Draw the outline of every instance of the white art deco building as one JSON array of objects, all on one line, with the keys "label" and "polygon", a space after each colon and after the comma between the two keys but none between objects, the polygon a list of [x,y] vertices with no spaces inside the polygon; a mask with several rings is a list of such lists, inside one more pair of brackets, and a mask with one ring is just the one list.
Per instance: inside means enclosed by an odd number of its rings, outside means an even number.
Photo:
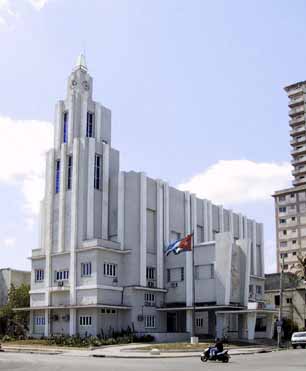
[{"label": "white art deco building", "polygon": [[[157,340],[188,338],[192,325],[192,307],[193,299],[192,280],[195,273],[196,334],[202,336],[228,335],[248,338],[272,336],[272,312],[258,305],[263,301],[264,287],[264,260],[263,227],[253,220],[174,188],[162,181],[149,178],[143,173],[119,171],[119,152],[111,146],[111,111],[92,99],[93,80],[88,72],[84,57],[80,56],[76,65],[68,79],[66,98],[56,104],[54,147],[47,154],[45,196],[41,203],[40,247],[32,252],[30,331],[31,335],[70,334],[90,335],[106,334],[130,327],[136,332],[154,334]],[[193,271],[191,253],[165,256],[162,249],[171,241],[185,235],[195,230],[195,267]]]}]

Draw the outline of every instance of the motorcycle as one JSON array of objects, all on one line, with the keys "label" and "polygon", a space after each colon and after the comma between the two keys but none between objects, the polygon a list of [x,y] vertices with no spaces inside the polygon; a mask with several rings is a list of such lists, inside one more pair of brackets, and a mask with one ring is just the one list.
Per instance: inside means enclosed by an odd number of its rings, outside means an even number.
[{"label": "motorcycle", "polygon": [[227,350],[223,350],[222,352],[215,353],[215,354],[211,356],[210,353],[211,347],[210,347],[206,349],[205,349],[201,356],[201,361],[203,362],[207,362],[208,360],[213,361],[220,361],[224,363],[225,363],[229,362],[230,356]]}]

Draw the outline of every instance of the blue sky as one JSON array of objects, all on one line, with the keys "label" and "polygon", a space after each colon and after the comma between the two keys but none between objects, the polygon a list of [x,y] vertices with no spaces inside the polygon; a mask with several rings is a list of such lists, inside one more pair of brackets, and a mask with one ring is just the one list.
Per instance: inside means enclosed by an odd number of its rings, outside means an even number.
[{"label": "blue sky", "polygon": [[306,1],[276,1],[129,0],[0,0],[0,82],[0,267],[29,268],[30,249],[37,247],[37,217],[38,201],[42,194],[44,161],[42,154],[52,143],[52,123],[55,101],[65,96],[66,80],[79,53],[85,49],[89,71],[94,79],[94,98],[113,110],[113,146],[121,151],[121,169],[145,170],[149,176],[167,180],[173,185],[190,190],[265,223],[267,271],[274,270],[274,208],[270,193],[290,184],[288,108],[286,95],[282,88],[287,84],[306,79],[306,38],[305,27]]}]

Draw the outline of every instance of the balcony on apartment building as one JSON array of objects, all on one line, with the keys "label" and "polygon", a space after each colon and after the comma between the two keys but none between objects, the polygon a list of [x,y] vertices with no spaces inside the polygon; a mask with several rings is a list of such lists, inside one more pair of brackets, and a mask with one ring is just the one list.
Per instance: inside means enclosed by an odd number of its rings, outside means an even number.
[{"label": "balcony on apartment building", "polygon": [[290,132],[290,135],[294,137],[300,135],[300,134],[304,134],[306,133],[306,129],[305,125],[302,126],[293,128]]},{"label": "balcony on apartment building", "polygon": [[305,156],[301,156],[296,158],[291,162],[293,166],[299,165],[306,164],[306,156],[304,155]]},{"label": "balcony on apartment building", "polygon": [[289,111],[289,115],[290,117],[294,117],[299,115],[304,114],[305,110],[304,109],[304,105],[300,106],[299,106],[295,108],[293,108],[290,110]]},{"label": "balcony on apartment building", "polygon": [[303,136],[300,136],[293,138],[290,142],[291,145],[294,146],[300,144],[305,144],[306,142],[306,135],[301,135]]},{"label": "balcony on apartment building", "polygon": [[301,93],[305,92],[305,90],[303,86],[299,86],[299,87],[294,88],[296,89],[290,89],[287,93],[290,98],[293,96],[303,94]]},{"label": "balcony on apartment building", "polygon": [[304,100],[304,96],[302,93],[301,95],[295,96],[293,96],[289,102],[288,106],[291,108],[297,107],[298,106],[302,104],[303,104]]},{"label": "balcony on apartment building", "polygon": [[291,151],[291,155],[295,156],[296,155],[306,154],[306,145],[301,145],[296,147]]},{"label": "balcony on apartment building", "polygon": [[306,173],[306,165],[301,165],[300,168],[296,168],[292,171],[292,175],[295,177],[301,175],[305,175]]},{"label": "balcony on apartment building", "polygon": [[306,184],[306,176],[304,176],[298,179],[296,179],[293,181],[293,185],[295,186],[299,186],[305,184]]},{"label": "balcony on apartment building", "polygon": [[289,125],[292,127],[302,124],[306,123],[305,122],[305,115],[303,114],[301,114],[289,120]]}]

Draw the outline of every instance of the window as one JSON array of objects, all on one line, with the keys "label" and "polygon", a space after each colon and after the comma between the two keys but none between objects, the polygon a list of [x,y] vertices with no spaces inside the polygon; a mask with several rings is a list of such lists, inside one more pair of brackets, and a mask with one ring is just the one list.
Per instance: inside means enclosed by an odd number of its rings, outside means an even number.
[{"label": "window", "polygon": [[285,213],[286,211],[286,207],[280,207],[279,210],[280,213]]},{"label": "window", "polygon": [[280,243],[280,247],[287,247],[287,241],[283,241],[281,242]]},{"label": "window", "polygon": [[288,270],[288,264],[284,264],[283,268],[284,270]]},{"label": "window", "polygon": [[42,269],[38,269],[36,270],[35,271],[35,281],[38,282],[44,281],[44,270]]},{"label": "window", "polygon": [[286,300],[287,304],[292,304],[292,298],[287,298]]},{"label": "window", "polygon": [[279,219],[279,223],[282,224],[286,224],[286,219]]},{"label": "window", "polygon": [[181,272],[181,281],[184,281],[184,267],[182,267],[180,268]]},{"label": "window", "polygon": [[201,265],[195,266],[195,275],[197,280],[201,280],[212,279],[214,278],[214,265],[212,264],[204,264],[206,265]]},{"label": "window", "polygon": [[295,256],[296,256],[296,251],[292,252],[292,255]]},{"label": "window", "polygon": [[68,269],[64,269],[66,270],[55,271],[55,281],[60,281],[69,280],[69,271]]},{"label": "window", "polygon": [[116,310],[114,309],[107,309],[103,308],[102,310],[101,308],[101,313],[104,314],[116,314]]},{"label": "window", "polygon": [[116,277],[116,264],[112,263],[104,263],[104,275],[107,276],[112,277]]},{"label": "window", "polygon": [[283,235],[287,235],[287,230],[283,230]]},{"label": "window", "polygon": [[151,293],[145,293],[144,296],[145,305],[149,305],[150,306],[154,305],[155,301],[155,295]]},{"label": "window", "polygon": [[256,285],[256,294],[261,295],[262,293],[262,286]]},{"label": "window", "polygon": [[286,258],[288,257],[288,253],[281,253],[280,256],[281,259],[283,257]]},{"label": "window", "polygon": [[201,328],[203,328],[204,321],[203,318],[196,318],[196,327]]},{"label": "window", "polygon": [[35,325],[40,326],[44,326],[45,324],[45,317],[43,316],[36,316],[34,321]]},{"label": "window", "polygon": [[92,271],[92,267],[91,262],[87,262],[89,263],[81,263],[81,274],[82,278],[84,276],[91,276]]},{"label": "window", "polygon": [[285,199],[285,196],[279,196],[278,200],[281,201],[279,202],[285,201],[286,197]]},{"label": "window", "polygon": [[90,316],[80,316],[79,318],[79,322],[80,326],[91,326],[92,324],[92,317]]},{"label": "window", "polygon": [[167,282],[170,282],[171,280],[171,270],[169,269],[167,269]]},{"label": "window", "polygon": [[94,135],[94,114],[90,112],[87,112],[87,121],[86,136],[89,137],[93,137]]},{"label": "window", "polygon": [[101,176],[101,165],[102,159],[101,161],[101,156],[96,154],[95,157],[95,161],[94,178],[94,188],[98,190],[100,190]]},{"label": "window", "polygon": [[151,315],[148,315],[144,317],[145,323],[145,328],[155,328],[155,316]]},{"label": "window", "polygon": [[294,192],[293,194],[292,192],[290,195],[291,198],[294,198],[295,196]]},{"label": "window", "polygon": [[274,298],[274,302],[275,306],[279,306],[280,304],[280,295],[275,295]]},{"label": "window", "polygon": [[197,225],[197,239],[198,243],[200,243],[204,241],[204,230],[203,226],[199,225]]},{"label": "window", "polygon": [[69,191],[72,187],[72,156],[70,156],[72,155],[68,156],[68,163],[67,180],[67,188]]},{"label": "window", "polygon": [[249,295],[252,296],[253,296],[254,292],[254,286],[253,285],[249,285]]},{"label": "window", "polygon": [[153,267],[147,267],[146,270],[146,278],[152,280],[156,279],[155,278],[155,268]]},{"label": "window", "polygon": [[296,244],[296,240],[292,240],[292,244]]},{"label": "window", "polygon": [[68,112],[64,112],[63,117],[63,143],[67,143],[68,133]]},{"label": "window", "polygon": [[56,160],[56,169],[55,180],[56,178],[55,183],[55,192],[58,193],[60,189],[60,160]]},{"label": "window", "polygon": [[296,217],[292,217],[291,220],[294,221],[296,220]]}]

